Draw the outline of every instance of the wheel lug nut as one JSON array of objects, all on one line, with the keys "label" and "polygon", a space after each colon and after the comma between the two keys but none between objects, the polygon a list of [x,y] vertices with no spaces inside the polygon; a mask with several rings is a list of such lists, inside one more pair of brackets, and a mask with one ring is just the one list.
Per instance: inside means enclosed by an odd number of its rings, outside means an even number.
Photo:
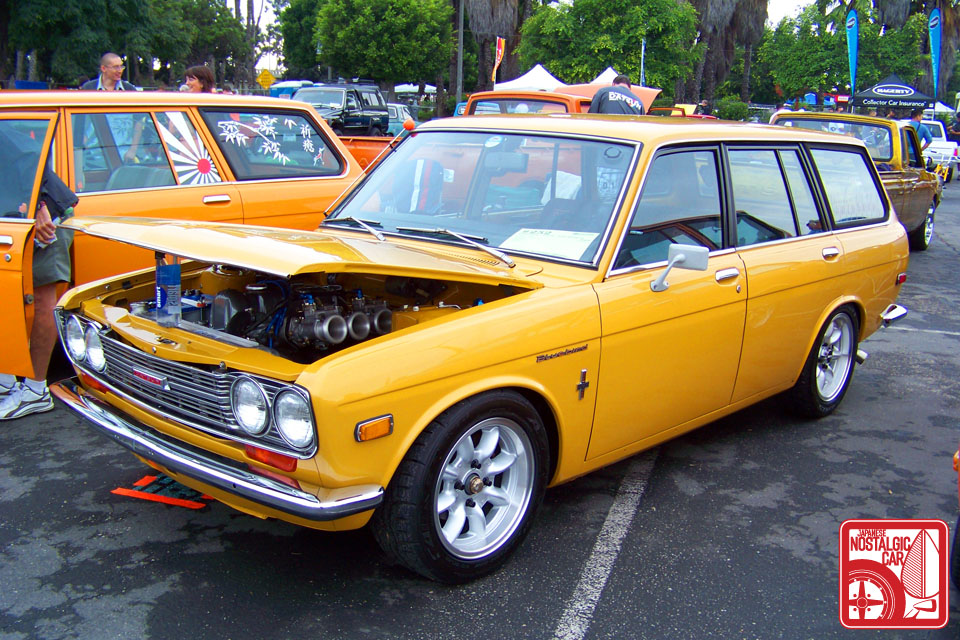
[{"label": "wheel lug nut", "polygon": [[488,487],[493,485],[492,481],[489,478],[484,478],[483,480],[483,484]]},{"label": "wheel lug nut", "polygon": [[455,490],[463,490],[466,486],[459,480],[455,482],[454,487]]},{"label": "wheel lug nut", "polygon": [[476,506],[475,500],[471,499],[467,499],[465,503],[466,507],[472,508]]},{"label": "wheel lug nut", "polygon": [[479,461],[475,459],[471,463],[471,467],[475,469],[480,469],[481,465]]}]

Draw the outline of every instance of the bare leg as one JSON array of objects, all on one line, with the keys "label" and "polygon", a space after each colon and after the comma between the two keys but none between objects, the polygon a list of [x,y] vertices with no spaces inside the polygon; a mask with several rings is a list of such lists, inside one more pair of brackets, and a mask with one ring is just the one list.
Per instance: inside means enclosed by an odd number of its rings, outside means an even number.
[{"label": "bare leg", "polygon": [[57,341],[57,332],[53,311],[57,300],[56,291],[56,282],[36,288],[34,292],[35,309],[33,325],[30,343],[30,352],[34,373],[33,380],[45,380],[52,353]]}]

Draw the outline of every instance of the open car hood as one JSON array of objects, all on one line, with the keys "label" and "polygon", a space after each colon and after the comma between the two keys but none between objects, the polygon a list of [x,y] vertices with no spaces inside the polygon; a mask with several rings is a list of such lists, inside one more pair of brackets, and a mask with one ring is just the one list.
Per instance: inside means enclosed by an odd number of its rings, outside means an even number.
[{"label": "open car hood", "polygon": [[135,246],[212,264],[226,264],[250,269],[286,278],[299,274],[322,272],[329,273],[354,272],[452,278],[475,283],[518,286],[528,289],[540,288],[542,284],[526,277],[541,271],[539,267],[524,269],[519,265],[512,270],[489,256],[470,258],[459,253],[459,248],[440,245],[413,247],[398,244],[389,240],[380,242],[373,238],[347,238],[327,233],[233,224],[142,218],[112,217],[73,217],[61,225],[93,236],[118,241]]}]

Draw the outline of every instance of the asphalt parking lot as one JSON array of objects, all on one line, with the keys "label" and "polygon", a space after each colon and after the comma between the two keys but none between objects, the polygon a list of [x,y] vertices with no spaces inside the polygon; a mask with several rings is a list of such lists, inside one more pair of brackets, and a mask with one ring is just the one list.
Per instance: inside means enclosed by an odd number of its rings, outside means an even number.
[{"label": "asphalt parking lot", "polygon": [[[937,518],[954,527],[957,519],[957,479],[950,462],[960,436],[960,183],[951,183],[938,213],[937,236],[927,253],[914,254],[900,300],[911,312],[901,324],[879,333],[861,345],[871,356],[856,372],[845,401],[834,415],[813,423],[786,415],[776,397],[641,455],[549,491],[529,537],[503,571],[468,585],[446,588],[386,563],[368,531],[324,533],[248,516],[173,486],[157,489],[164,503],[130,497],[153,471],[61,409],[0,426],[0,638],[385,638],[833,638],[857,634],[841,627],[838,617],[838,529],[846,518]],[[873,632],[883,637],[954,639],[960,636],[960,592],[951,590],[951,622],[941,630]]]}]

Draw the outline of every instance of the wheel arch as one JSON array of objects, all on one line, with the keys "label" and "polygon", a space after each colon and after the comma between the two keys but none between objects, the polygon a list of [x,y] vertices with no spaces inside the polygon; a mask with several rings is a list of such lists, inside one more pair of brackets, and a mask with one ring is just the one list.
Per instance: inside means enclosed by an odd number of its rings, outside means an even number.
[{"label": "wheel arch", "polygon": [[406,434],[389,467],[389,474],[383,477],[383,487],[388,488],[404,458],[430,424],[458,404],[487,393],[499,391],[512,391],[520,395],[532,405],[543,423],[548,442],[548,486],[552,481],[558,468],[561,443],[557,405],[549,399],[549,392],[530,381],[512,380],[481,386],[460,387],[457,392],[442,397],[429,408]]},{"label": "wheel arch", "polygon": [[[842,296],[824,307],[824,311],[818,318],[813,331],[807,338],[805,354],[809,354],[813,348],[816,341],[828,318],[842,307],[849,307],[854,313],[857,324],[857,341],[858,345],[864,338],[864,321],[866,310],[861,300],[853,296]],[[806,361],[806,356],[803,361],[798,364],[793,378],[794,384],[799,379]]]}]

